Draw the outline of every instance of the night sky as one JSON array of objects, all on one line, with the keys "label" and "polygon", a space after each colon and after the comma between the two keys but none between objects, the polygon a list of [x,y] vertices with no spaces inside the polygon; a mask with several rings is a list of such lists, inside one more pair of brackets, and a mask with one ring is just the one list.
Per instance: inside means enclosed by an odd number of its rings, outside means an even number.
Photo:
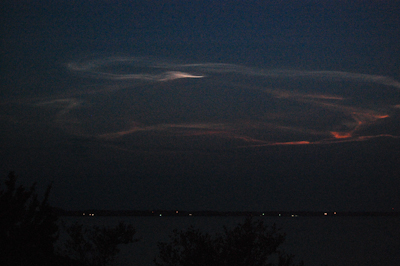
[{"label": "night sky", "polygon": [[66,209],[155,209],[248,211],[269,210],[375,211],[400,211],[400,3],[396,1],[222,1],[5,1],[1,7],[0,169],[3,177],[15,170],[21,183],[27,186],[37,181],[39,192],[52,182],[51,204]]}]

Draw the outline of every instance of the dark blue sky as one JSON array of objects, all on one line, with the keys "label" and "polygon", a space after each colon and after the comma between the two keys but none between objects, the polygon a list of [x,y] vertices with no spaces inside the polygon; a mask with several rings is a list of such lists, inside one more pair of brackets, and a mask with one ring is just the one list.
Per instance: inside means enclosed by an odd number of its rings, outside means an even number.
[{"label": "dark blue sky", "polygon": [[25,185],[37,180],[42,188],[53,181],[52,203],[67,209],[99,208],[118,209],[135,209],[286,210],[387,210],[400,208],[400,130],[399,125],[400,6],[397,2],[289,1],[88,1],[59,1],[55,3],[43,1],[8,1],[2,4],[0,135],[1,172],[3,176],[13,169]]}]

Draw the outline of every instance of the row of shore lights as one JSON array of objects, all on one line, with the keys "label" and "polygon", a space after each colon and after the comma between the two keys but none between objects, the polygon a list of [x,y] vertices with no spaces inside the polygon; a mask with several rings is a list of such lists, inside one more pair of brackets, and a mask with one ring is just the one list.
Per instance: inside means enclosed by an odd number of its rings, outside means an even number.
[{"label": "row of shore lights", "polygon": [[[292,214],[291,217],[298,217],[298,215],[296,214]],[[324,212],[324,216],[328,216],[329,213],[328,212]],[[333,215],[336,215],[337,214],[336,210],[334,213],[333,211]],[[261,216],[263,216],[266,214],[264,213],[263,212]],[[178,211],[174,212],[177,214],[180,212]],[[163,214],[159,214],[160,218],[162,215]],[[191,212],[189,215],[190,216],[192,216]],[[154,213],[154,211],[151,212]],[[281,216],[281,214],[278,215]],[[93,215],[94,217],[94,214]]]},{"label": "row of shore lights", "polygon": [[[89,213],[88,216],[95,216],[95,214],[93,213]],[[177,214],[180,212],[178,211],[174,212]],[[86,216],[86,213],[83,213],[83,216]],[[190,216],[192,216],[191,212],[189,215]],[[162,214],[159,214],[159,216],[162,216]],[[151,212],[154,213],[154,211]]]},{"label": "row of shore lights", "polygon": [[[92,216],[92,217],[96,215],[93,213],[89,213],[88,216]],[[298,215],[296,214],[292,214],[291,217],[298,217]],[[324,212],[324,216],[326,216],[329,214],[326,212]],[[263,216],[266,214],[264,213],[263,212],[261,216]],[[178,211],[174,212],[177,214],[180,212]],[[335,215],[338,213],[334,212],[332,213]],[[86,213],[83,213],[83,216],[86,216]],[[159,214],[160,218],[162,215],[163,214]],[[190,216],[192,216],[191,212],[189,215]],[[154,211],[151,212],[154,213]],[[281,216],[281,214],[278,215]]]},{"label": "row of shore lights", "polygon": [[[190,213],[189,212],[189,216],[192,216],[194,214]],[[180,213],[178,212],[180,211],[175,211],[176,214]],[[161,217],[162,215],[160,212],[159,216]],[[154,211],[151,212],[154,213]]]},{"label": "row of shore lights", "polygon": [[[329,214],[326,212],[325,211],[324,216],[327,216]],[[337,213],[338,212],[333,212],[333,215],[336,215]]]},{"label": "row of shore lights", "polygon": [[[291,217],[298,217],[298,215],[296,214],[292,214]],[[329,213],[328,212],[324,212],[324,216],[328,216]],[[338,212],[333,212],[333,215],[336,215],[337,213]],[[264,213],[263,212],[261,216],[264,216],[266,214]],[[281,215],[282,214],[278,214],[279,218]]]}]

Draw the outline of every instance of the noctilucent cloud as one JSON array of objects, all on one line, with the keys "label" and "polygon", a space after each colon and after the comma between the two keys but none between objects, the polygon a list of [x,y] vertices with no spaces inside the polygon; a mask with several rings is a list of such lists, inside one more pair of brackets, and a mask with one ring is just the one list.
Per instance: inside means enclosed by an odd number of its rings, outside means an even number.
[{"label": "noctilucent cloud", "polygon": [[39,192],[52,182],[52,205],[68,209],[258,210],[316,210],[320,211],[365,210],[398,210],[400,206],[400,78],[399,73],[400,5],[395,1],[362,1],[343,3],[339,1],[290,1],[162,1],[102,1],[94,3],[90,1],[3,1],[1,17],[3,22],[0,82],[0,168],[4,177],[11,171],[15,171],[21,184],[28,186],[36,181]]},{"label": "noctilucent cloud", "polygon": [[390,132],[390,126],[399,122],[397,117],[392,115],[399,107],[398,96],[400,83],[390,77],[375,75],[337,71],[322,71],[271,69],[261,69],[238,65],[217,63],[176,63],[142,57],[121,56],[84,59],[64,63],[69,72],[65,74],[81,81],[64,92],[32,100],[31,104],[46,112],[50,109],[54,112],[49,125],[61,128],[72,136],[92,139],[124,150],[147,149],[188,150],[195,149],[236,149],[276,145],[286,145],[325,144],[343,142],[362,141],[378,137],[398,138],[395,132]]}]

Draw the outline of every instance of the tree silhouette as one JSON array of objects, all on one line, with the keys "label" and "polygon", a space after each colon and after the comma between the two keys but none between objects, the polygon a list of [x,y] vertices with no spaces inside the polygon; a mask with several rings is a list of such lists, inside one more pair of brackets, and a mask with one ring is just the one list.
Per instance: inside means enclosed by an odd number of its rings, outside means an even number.
[{"label": "tree silhouette", "polygon": [[139,241],[139,239],[134,239],[135,232],[136,232],[132,225],[126,225],[121,221],[115,228],[94,226],[90,228],[85,227],[81,224],[75,223],[65,229],[69,237],[65,244],[65,249],[69,257],[83,265],[104,266],[112,262],[120,251],[118,247],[121,244],[126,244]]},{"label": "tree silhouette", "polygon": [[212,235],[204,233],[197,229],[190,227],[186,230],[173,230],[169,243],[162,242],[158,243],[159,255],[154,261],[157,266],[195,266],[206,265],[210,266],[217,265],[241,266],[294,265],[293,260],[294,256],[286,253],[278,248],[285,240],[285,234],[279,232],[275,225],[271,227],[265,226],[263,221],[254,221],[250,218],[246,218],[243,224],[238,224],[234,229],[223,228],[223,233]]},{"label": "tree silhouette", "polygon": [[132,226],[121,223],[114,228],[95,226],[83,229],[83,225],[75,224],[65,228],[70,238],[65,244],[66,249],[60,253],[55,251],[54,247],[60,233],[57,216],[48,202],[51,186],[48,186],[42,201],[38,201],[38,196],[35,190],[35,182],[28,190],[21,185],[17,187],[16,182],[17,178],[14,172],[10,172],[5,182],[5,189],[0,189],[0,266],[37,266],[56,265],[103,266],[113,261],[119,251],[118,245],[139,241],[133,238],[135,231]]},{"label": "tree silhouette", "polygon": [[35,191],[35,182],[29,189],[25,189],[22,185],[16,187],[16,177],[14,172],[10,172],[5,183],[6,187],[5,190],[0,190],[0,249],[3,253],[0,257],[1,265],[48,265],[52,264],[51,260],[55,258],[54,253],[54,244],[58,237],[57,216],[53,213],[48,201],[51,185],[47,189],[43,200],[39,202],[38,197]]}]

